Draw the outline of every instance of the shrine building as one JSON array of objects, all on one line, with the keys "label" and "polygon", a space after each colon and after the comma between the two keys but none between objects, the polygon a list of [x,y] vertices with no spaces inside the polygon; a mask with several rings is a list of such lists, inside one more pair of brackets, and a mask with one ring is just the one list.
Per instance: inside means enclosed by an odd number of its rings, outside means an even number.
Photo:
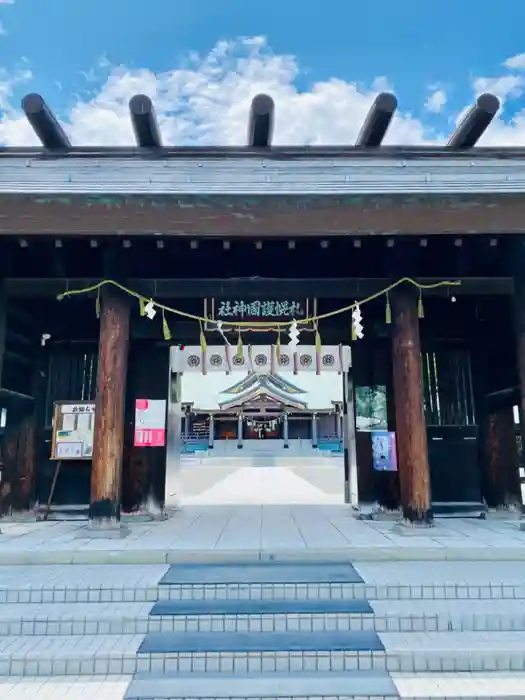
[{"label": "shrine building", "polygon": [[254,97],[247,119],[247,146],[181,147],[164,145],[152,102],[144,95],[133,96],[128,105],[136,139],[135,147],[87,147],[73,143],[39,94],[26,95],[21,106],[42,144],[40,148],[0,148],[0,514],[28,510],[84,516],[93,528],[117,526],[123,513],[142,512],[150,501],[164,509],[184,503],[184,483],[193,487],[232,465],[288,467],[314,483],[332,482],[326,500],[358,508],[373,503],[402,512],[403,519],[427,525],[444,512],[483,515],[488,508],[521,506],[524,468],[521,446],[525,423],[525,148],[484,148],[476,145],[500,108],[496,96],[482,94],[444,146],[381,145],[398,106],[393,94],[378,94],[354,145],[293,147],[271,145],[274,113],[279,107],[266,94]]}]

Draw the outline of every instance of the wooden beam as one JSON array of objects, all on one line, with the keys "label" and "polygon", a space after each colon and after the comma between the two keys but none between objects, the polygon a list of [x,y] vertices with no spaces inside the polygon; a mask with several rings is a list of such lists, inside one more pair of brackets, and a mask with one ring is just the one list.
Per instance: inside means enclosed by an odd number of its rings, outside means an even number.
[{"label": "wooden beam", "polygon": [[[475,234],[507,237],[511,234],[525,234],[525,200],[521,194],[388,195],[362,194],[334,196],[292,195],[183,195],[179,193],[166,195],[141,195],[93,194],[0,194],[2,217],[0,221],[0,236],[40,237],[45,236],[67,240],[76,237],[157,236],[183,238],[247,238],[264,241],[273,238],[306,238],[359,236],[365,240],[374,235],[383,236],[395,229],[395,236],[406,235],[418,238],[423,234],[430,242],[433,236],[471,236]],[[146,187],[150,181],[143,175]]]},{"label": "wooden beam", "polygon": [[137,145],[142,148],[161,148],[162,144],[162,140],[158,122],[153,104],[151,100],[148,96],[141,94],[136,94],[129,100],[129,110]]},{"label": "wooden beam", "polygon": [[376,98],[364,122],[356,141],[356,146],[361,147],[376,148],[380,146],[385,136],[397,108],[398,102],[394,94],[384,92],[379,94]]},{"label": "wooden beam", "polygon": [[[392,278],[354,278],[289,279],[193,279],[129,279],[127,284],[132,289],[148,297],[190,299],[233,298],[240,294],[247,300],[254,300],[263,296],[270,298],[292,297],[325,299],[362,298],[381,290],[392,282]],[[43,297],[55,297],[66,289],[77,289],[87,287],[99,282],[101,277],[85,278],[51,279],[17,278],[9,277],[6,282],[10,296],[18,298]],[[511,295],[513,291],[513,282],[511,277],[475,278],[463,278],[461,286],[452,289],[454,296],[487,294],[494,295]],[[450,296],[451,288],[443,287],[426,291],[424,296]],[[440,281],[444,278],[430,278],[418,276],[417,280],[421,283],[430,284]]]},{"label": "wooden beam", "polygon": [[454,150],[464,150],[472,148],[476,144],[495,117],[500,107],[500,101],[494,94],[486,93],[479,96],[475,104],[465,115],[463,119],[451,136],[447,144],[447,148]]},{"label": "wooden beam", "polygon": [[53,151],[65,151],[71,148],[71,143],[57,119],[51,110],[40,95],[31,92],[22,99],[22,108],[28,121],[45,149]]},{"label": "wooden beam", "polygon": [[101,297],[101,308],[95,425],[91,482],[91,494],[89,514],[90,525],[99,528],[116,526],[120,518],[121,480],[124,434],[126,377],[129,340],[130,310],[129,300],[114,290],[105,288]]},{"label": "wooden beam", "polygon": [[274,115],[275,107],[273,99],[269,96],[264,94],[259,94],[254,97],[252,101],[250,112],[248,134],[248,145],[253,148],[265,148],[271,146],[273,131]]},{"label": "wooden beam", "polygon": [[393,356],[393,381],[396,422],[396,433],[401,500],[404,519],[410,523],[431,524],[433,517],[431,506],[427,435],[423,409],[423,397],[421,385],[422,368],[417,300],[417,294],[413,288],[404,287],[398,289],[392,296],[393,324],[392,328]]}]

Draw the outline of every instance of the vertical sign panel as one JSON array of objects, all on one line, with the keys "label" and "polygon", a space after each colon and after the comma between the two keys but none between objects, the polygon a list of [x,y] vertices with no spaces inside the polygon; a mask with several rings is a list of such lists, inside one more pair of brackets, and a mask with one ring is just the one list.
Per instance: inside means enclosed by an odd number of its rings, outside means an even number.
[{"label": "vertical sign panel", "polygon": [[395,432],[383,431],[372,431],[371,435],[372,445],[373,468],[377,471],[397,471],[396,437]]}]

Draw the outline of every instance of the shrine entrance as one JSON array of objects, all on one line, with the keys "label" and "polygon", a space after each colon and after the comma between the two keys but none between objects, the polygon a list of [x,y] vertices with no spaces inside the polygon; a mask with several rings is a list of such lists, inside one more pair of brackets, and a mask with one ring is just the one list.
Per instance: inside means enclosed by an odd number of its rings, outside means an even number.
[{"label": "shrine entrance", "polygon": [[233,350],[227,345],[207,347],[205,351],[199,346],[172,347],[170,355],[170,398],[168,406],[168,426],[166,480],[166,502],[170,505],[170,493],[176,502],[203,503],[332,503],[357,502],[357,479],[353,398],[348,402],[345,388],[351,380],[351,354],[349,346],[304,346],[248,345]]}]

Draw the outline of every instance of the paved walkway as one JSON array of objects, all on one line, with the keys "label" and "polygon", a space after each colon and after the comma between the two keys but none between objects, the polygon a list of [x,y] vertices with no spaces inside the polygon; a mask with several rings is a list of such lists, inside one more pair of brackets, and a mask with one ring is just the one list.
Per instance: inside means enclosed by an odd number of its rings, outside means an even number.
[{"label": "paved walkway", "polygon": [[415,534],[399,534],[394,522],[366,522],[357,520],[350,507],[338,505],[255,506],[186,506],[164,522],[132,522],[130,535],[122,539],[83,539],[78,536],[86,526],[86,522],[18,522],[0,521],[0,564],[85,563],[168,563],[186,560],[201,561],[272,558],[319,559],[367,561],[395,559],[464,560],[506,560],[525,561],[525,532],[520,531],[516,519],[499,517],[487,520],[465,519],[438,520],[435,527]]},{"label": "paved walkway", "polygon": [[338,466],[311,467],[261,466],[238,466],[225,469],[215,467],[187,469],[182,471],[182,483],[183,503],[189,505],[238,505],[317,504],[343,504],[344,485],[342,468]]}]

